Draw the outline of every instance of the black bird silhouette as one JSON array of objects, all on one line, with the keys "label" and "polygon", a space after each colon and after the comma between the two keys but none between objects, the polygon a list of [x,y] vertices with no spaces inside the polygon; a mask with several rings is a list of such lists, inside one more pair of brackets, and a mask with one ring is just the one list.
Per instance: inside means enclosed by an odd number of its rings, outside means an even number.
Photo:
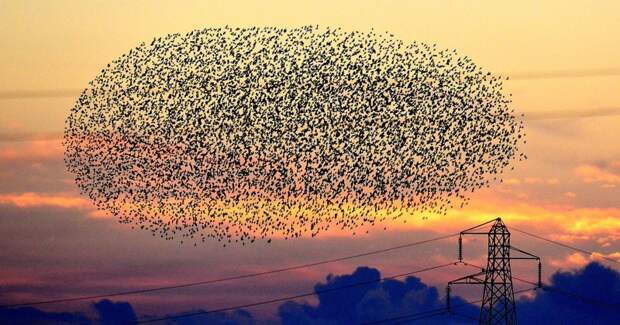
[{"label": "black bird silhouette", "polygon": [[502,89],[502,79],[478,68],[469,58],[422,43],[405,44],[390,34],[347,32],[337,29],[308,26],[297,28],[211,28],[157,38],[147,45],[143,43],[107,65],[82,93],[66,121],[64,139],[66,164],[83,194],[90,196],[98,208],[116,215],[122,223],[134,224],[166,240],[205,242],[212,238],[225,246],[235,243],[271,242],[272,237],[297,238],[307,233],[313,236],[332,227],[353,231],[364,225],[377,225],[418,212],[445,213],[450,207],[468,203],[468,194],[496,180],[515,158],[524,159],[517,146],[524,141],[523,128]]}]

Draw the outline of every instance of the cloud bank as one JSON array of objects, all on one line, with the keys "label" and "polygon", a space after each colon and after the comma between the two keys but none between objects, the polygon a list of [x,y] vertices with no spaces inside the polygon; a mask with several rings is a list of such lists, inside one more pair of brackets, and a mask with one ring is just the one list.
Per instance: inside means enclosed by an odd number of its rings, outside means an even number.
[{"label": "cloud bank", "polygon": [[[410,276],[403,280],[389,280],[374,284],[333,291],[328,290],[356,283],[377,280],[381,277],[380,271],[363,265],[350,274],[327,276],[325,282],[315,284],[318,303],[289,301],[280,305],[275,323],[288,324],[358,324],[394,318],[400,321],[407,319],[400,317],[443,308],[445,304],[438,288],[423,283],[418,277]],[[593,262],[580,269],[556,272],[552,277],[548,289],[537,291],[534,296],[517,300],[518,321],[527,324],[610,324],[616,322],[620,314],[620,273],[597,262]],[[0,309],[0,323],[23,324],[37,323],[42,324],[124,324],[134,322],[138,319],[131,304],[124,302],[115,302],[105,299],[91,305],[96,313],[90,317],[78,312],[47,312],[34,308]],[[239,310],[234,312],[209,314],[200,316],[173,318],[186,313],[176,314],[164,323],[177,325],[194,324],[260,324],[273,322],[259,319],[247,310]],[[474,305],[465,305],[454,309],[456,313],[452,315],[445,314],[418,320],[423,323],[434,324],[463,324],[474,323],[480,309]],[[465,301],[458,297],[453,297],[453,306],[461,305]],[[147,319],[153,316],[144,316],[140,319]]]}]

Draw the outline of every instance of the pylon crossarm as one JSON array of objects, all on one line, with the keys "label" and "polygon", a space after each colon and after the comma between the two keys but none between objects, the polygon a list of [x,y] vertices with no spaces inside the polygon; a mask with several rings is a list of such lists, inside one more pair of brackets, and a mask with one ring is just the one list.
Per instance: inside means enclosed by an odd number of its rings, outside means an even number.
[{"label": "pylon crossarm", "polygon": [[484,271],[478,273],[466,276],[453,280],[448,283],[448,285],[457,284],[483,284],[484,280],[477,278],[477,276],[485,275]]},{"label": "pylon crossarm", "polygon": [[511,259],[527,259],[540,260],[540,257],[537,256],[522,250],[515,247],[511,245],[510,248],[510,249],[521,253],[527,255],[527,257],[511,257]]},{"label": "pylon crossarm", "polygon": [[471,278],[467,278],[461,281],[452,282],[449,284],[453,285],[462,284],[468,284],[466,285],[473,284],[484,284],[484,280],[472,277]]}]

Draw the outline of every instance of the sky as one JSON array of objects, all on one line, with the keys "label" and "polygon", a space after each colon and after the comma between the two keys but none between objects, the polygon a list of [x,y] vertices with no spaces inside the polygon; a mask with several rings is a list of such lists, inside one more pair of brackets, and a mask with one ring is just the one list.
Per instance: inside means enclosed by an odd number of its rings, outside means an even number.
[{"label": "sky", "polygon": [[[302,4],[292,1],[130,1],[0,1],[0,235],[0,303],[4,304],[191,282],[282,267],[388,247],[455,232],[499,216],[511,226],[596,252],[591,257],[542,242],[513,231],[514,245],[542,256],[545,280],[556,272],[582,268],[594,260],[617,270],[619,265],[607,262],[600,256],[620,258],[620,135],[620,95],[619,91],[620,21],[616,18],[620,5],[617,1],[523,1],[511,4],[486,1],[315,1]],[[167,34],[221,26],[302,26],[307,24],[340,27],[346,30],[387,31],[406,42],[421,41],[457,51],[489,71],[511,77],[505,84],[517,112],[525,114],[527,142],[522,148],[529,158],[504,175],[504,182],[474,193],[470,205],[427,220],[415,216],[388,229],[372,229],[368,235],[351,236],[349,232],[332,232],[313,238],[223,248],[215,243],[194,247],[151,237],[149,233],[133,230],[93,207],[88,198],[80,196],[72,177],[65,169],[61,140],[64,122],[79,93],[106,64],[139,44]],[[448,240],[421,247],[294,271],[288,273],[203,287],[122,297],[131,303],[138,317],[239,304],[307,291],[328,274],[350,274],[360,265],[375,267],[386,275],[453,261],[456,257],[456,240]],[[439,286],[472,270],[456,267],[418,275],[426,284]],[[485,262],[484,238],[467,240],[466,257],[479,264]],[[92,311],[87,302],[41,306],[45,311]],[[514,261],[515,274],[534,277],[535,265]],[[256,309],[256,317],[274,318],[276,308],[269,307]],[[307,303],[317,303],[316,297],[308,297]],[[480,292],[462,293],[474,297]]]}]

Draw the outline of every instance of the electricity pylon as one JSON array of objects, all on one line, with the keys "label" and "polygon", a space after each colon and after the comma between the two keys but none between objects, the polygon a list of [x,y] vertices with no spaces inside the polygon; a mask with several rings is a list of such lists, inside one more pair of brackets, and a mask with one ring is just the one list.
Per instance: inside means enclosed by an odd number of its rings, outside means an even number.
[{"label": "electricity pylon", "polygon": [[[480,311],[479,324],[491,325],[500,324],[517,324],[516,308],[514,294],[510,261],[514,259],[530,259],[538,261],[538,287],[542,287],[541,278],[541,263],[539,257],[512,246],[510,242],[510,233],[500,217],[477,226],[461,231],[459,238],[459,261],[463,263],[463,250],[462,239],[463,235],[488,235],[488,247],[487,266],[478,273],[466,276],[449,282],[447,288],[447,307],[450,312],[450,296],[451,286],[455,284],[476,284],[483,285],[483,297]],[[479,229],[489,223],[493,223],[488,232],[484,232]],[[520,256],[510,257],[510,251],[517,251]],[[480,277],[484,276],[484,280]]]}]

